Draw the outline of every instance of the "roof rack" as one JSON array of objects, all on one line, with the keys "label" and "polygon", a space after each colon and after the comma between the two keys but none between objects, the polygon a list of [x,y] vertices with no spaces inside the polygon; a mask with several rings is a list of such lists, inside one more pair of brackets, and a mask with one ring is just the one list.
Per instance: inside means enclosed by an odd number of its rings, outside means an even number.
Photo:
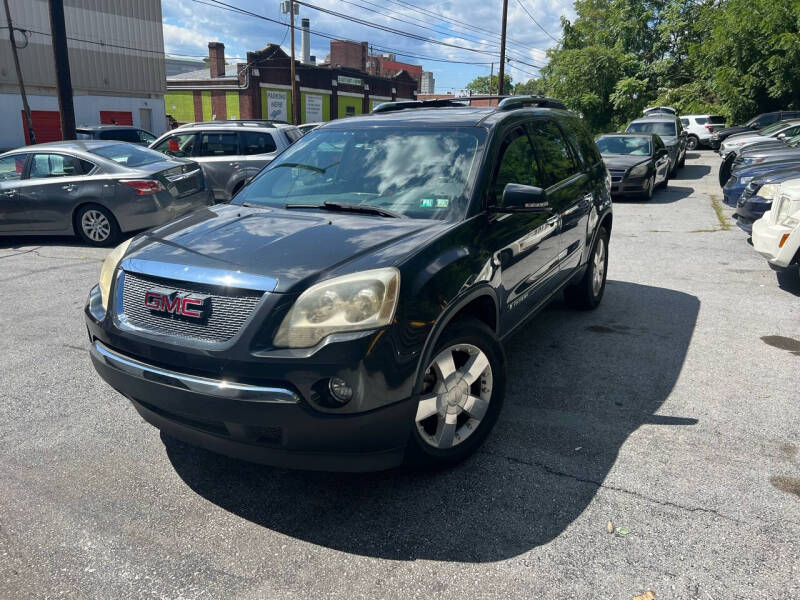
[{"label": "roof rack", "polygon": [[504,111],[532,107],[566,109],[564,103],[556,99],[540,96],[516,96],[494,95],[476,95],[472,96],[423,100],[408,100],[380,103],[373,108],[372,113],[379,113],[410,109],[440,107],[462,107],[470,104],[474,101],[489,100],[500,100],[496,108]]},{"label": "roof rack", "polygon": [[252,127],[273,127],[278,124],[288,124],[288,122],[280,120],[236,119],[232,119],[228,120],[222,120],[202,121],[186,123],[178,127],[181,128],[197,126],[222,125],[225,126]]}]

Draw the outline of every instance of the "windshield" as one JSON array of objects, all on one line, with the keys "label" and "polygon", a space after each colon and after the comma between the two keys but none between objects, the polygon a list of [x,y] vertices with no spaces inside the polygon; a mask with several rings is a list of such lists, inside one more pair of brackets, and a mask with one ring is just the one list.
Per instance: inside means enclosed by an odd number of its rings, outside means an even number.
[{"label": "windshield", "polygon": [[443,219],[465,210],[467,205],[466,188],[477,167],[479,152],[486,135],[482,128],[433,128],[415,129],[379,127],[364,129],[321,129],[310,132],[274,161],[237,195],[233,203],[284,208],[288,205],[305,205],[318,206],[328,202],[378,207],[407,217]]},{"label": "windshield", "polygon": [[676,136],[676,127],[674,122],[656,121],[643,121],[641,122],[634,122],[629,125],[627,131],[630,132],[641,132],[654,133],[661,136],[674,137]]},{"label": "windshield", "polygon": [[156,151],[125,143],[102,146],[91,150],[92,153],[126,166],[131,167],[136,167],[167,160],[164,155]]},{"label": "windshield", "polygon": [[787,123],[779,122],[768,126],[764,128],[759,131],[759,135],[769,135],[779,131],[787,126]]},{"label": "windshield", "polygon": [[650,138],[642,136],[602,136],[597,141],[597,145],[602,155],[608,155],[612,154],[619,155],[625,155],[648,156],[651,154],[651,145]]}]

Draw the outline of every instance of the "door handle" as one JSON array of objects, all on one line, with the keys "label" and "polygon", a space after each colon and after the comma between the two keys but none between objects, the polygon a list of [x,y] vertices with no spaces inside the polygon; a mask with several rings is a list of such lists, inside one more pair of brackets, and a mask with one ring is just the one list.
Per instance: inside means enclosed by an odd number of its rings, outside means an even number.
[{"label": "door handle", "polygon": [[14,196],[16,192],[14,190],[11,190],[3,192],[3,195],[8,197],[12,197]]}]

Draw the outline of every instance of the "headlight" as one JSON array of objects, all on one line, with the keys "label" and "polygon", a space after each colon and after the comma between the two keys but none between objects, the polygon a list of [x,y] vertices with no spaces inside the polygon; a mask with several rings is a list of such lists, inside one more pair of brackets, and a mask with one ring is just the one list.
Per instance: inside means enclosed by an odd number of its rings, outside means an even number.
[{"label": "headlight", "polygon": [[780,198],[777,214],[776,223],[793,227],[800,224],[800,199],[793,199],[784,193]]},{"label": "headlight", "polygon": [[388,325],[393,318],[399,295],[400,273],[396,268],[385,268],[356,273],[331,279],[317,284],[302,293],[284,319],[275,336],[274,343],[276,347],[303,348],[312,347],[332,333],[366,330]]},{"label": "headlight", "polygon": [[773,200],[778,192],[780,186],[777,184],[766,184],[761,186],[757,192],[758,196],[768,200]]},{"label": "headlight", "polygon": [[648,164],[642,164],[632,168],[628,175],[631,177],[638,177],[646,175],[648,170]]},{"label": "headlight", "polygon": [[116,247],[108,254],[102,265],[99,282],[102,304],[103,308],[107,310],[109,299],[111,286],[116,268],[131,243],[131,238]]},{"label": "headlight", "polygon": [[741,184],[746,184],[750,182],[753,178],[753,176],[747,176],[745,177],[741,177],[739,181],[740,181]]}]

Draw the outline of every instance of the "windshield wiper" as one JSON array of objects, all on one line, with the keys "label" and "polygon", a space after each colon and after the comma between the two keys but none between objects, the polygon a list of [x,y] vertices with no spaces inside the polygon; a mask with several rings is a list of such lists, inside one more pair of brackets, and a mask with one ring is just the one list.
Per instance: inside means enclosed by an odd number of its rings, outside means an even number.
[{"label": "windshield wiper", "polygon": [[317,173],[324,174],[326,171],[334,166],[338,165],[341,161],[336,161],[325,167],[317,167],[312,165],[308,165],[303,163],[296,163],[288,162],[277,164],[272,168],[279,168],[284,167],[305,169]]},{"label": "windshield wiper", "polygon": [[289,209],[313,209],[360,213],[395,218],[404,218],[404,215],[384,208],[363,204],[357,204],[334,202],[325,202],[319,205],[311,204],[286,204],[284,208]]}]

